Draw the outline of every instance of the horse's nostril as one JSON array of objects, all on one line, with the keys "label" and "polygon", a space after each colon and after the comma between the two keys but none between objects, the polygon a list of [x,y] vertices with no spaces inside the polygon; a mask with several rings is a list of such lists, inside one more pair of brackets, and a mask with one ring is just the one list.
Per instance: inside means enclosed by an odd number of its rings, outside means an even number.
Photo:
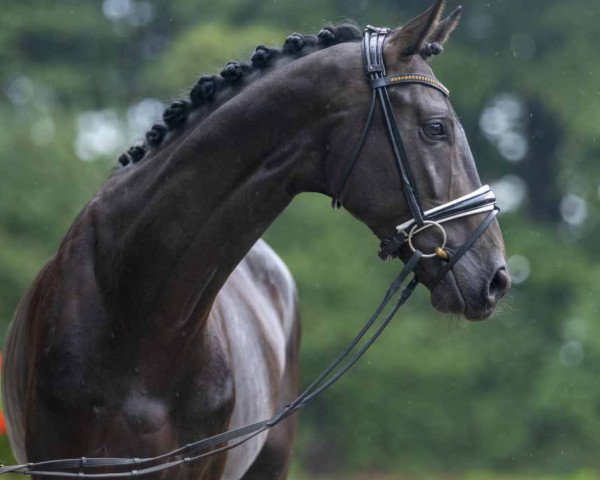
[{"label": "horse's nostril", "polygon": [[510,287],[511,283],[511,278],[507,272],[505,267],[501,267],[496,273],[490,284],[489,289],[489,293],[490,299],[496,302],[498,301],[506,294]]}]

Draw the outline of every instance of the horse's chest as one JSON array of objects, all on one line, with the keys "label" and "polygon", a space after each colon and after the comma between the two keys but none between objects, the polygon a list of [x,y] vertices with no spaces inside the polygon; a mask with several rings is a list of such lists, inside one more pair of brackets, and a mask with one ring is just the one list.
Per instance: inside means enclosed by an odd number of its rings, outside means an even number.
[{"label": "horse's chest", "polygon": [[[38,371],[37,396],[45,422],[60,424],[72,423],[68,430],[81,430],[80,426],[85,425],[85,433],[95,438],[82,442],[93,450],[100,445],[115,445],[119,452],[96,452],[104,454],[128,454],[146,450],[147,445],[136,445],[141,438],[159,453],[227,428],[235,397],[232,377],[227,358],[222,349],[217,347],[189,348],[187,353],[180,351],[167,356],[157,352],[153,355],[132,357],[124,355],[114,362],[117,348],[100,356],[85,356],[81,350],[75,356],[73,346],[62,344],[50,350]],[[90,455],[90,450],[81,454]]]}]

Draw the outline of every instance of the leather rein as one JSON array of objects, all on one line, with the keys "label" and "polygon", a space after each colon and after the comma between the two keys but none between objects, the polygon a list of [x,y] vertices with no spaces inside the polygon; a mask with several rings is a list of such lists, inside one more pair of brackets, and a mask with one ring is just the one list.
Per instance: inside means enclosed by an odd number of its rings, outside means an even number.
[{"label": "leather rein", "polygon": [[[472,246],[492,222],[499,211],[495,196],[489,187],[485,186],[468,195],[427,211],[423,210],[408,162],[408,157],[400,134],[387,88],[394,85],[419,84],[436,89],[445,96],[449,96],[449,91],[435,78],[420,74],[407,74],[386,76],[383,54],[385,39],[392,30],[368,26],[364,31],[362,52],[365,70],[372,93],[368,116],[363,132],[346,168],[338,191],[333,201],[334,208],[341,208],[340,196],[355,165],[368,135],[378,99],[380,104],[404,193],[413,218],[396,227],[397,235],[382,241],[380,256],[385,259],[400,256],[400,249],[408,244],[412,254],[403,269],[390,286],[378,308],[350,343],[334,360],[293,402],[281,408],[272,418],[206,438],[154,457],[140,458],[80,458],[51,460],[0,467],[0,474],[7,473],[53,477],[102,479],[135,477],[154,473],[191,463],[229,450],[268,430],[307,405],[335,383],[359,360],[382,333],[400,308],[408,299],[419,282],[416,275],[402,288],[422,258],[440,257],[447,261],[434,280],[432,289],[441,281],[456,263]],[[462,245],[451,255],[445,250],[447,236],[442,224],[452,220],[485,212],[489,213]],[[433,227],[439,229],[443,237],[443,243],[434,253],[424,254],[413,246],[413,237],[420,232]],[[400,290],[400,294],[382,319],[382,313]],[[105,472],[106,468],[120,471]]]}]

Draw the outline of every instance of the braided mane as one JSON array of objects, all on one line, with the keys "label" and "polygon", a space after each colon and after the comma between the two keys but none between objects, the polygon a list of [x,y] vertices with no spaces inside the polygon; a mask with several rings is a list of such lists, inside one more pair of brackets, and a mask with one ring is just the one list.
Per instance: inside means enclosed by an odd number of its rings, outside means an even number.
[{"label": "braided mane", "polygon": [[344,24],[336,26],[327,26],[316,35],[304,35],[295,33],[287,37],[281,49],[258,45],[250,58],[250,63],[235,61],[228,62],[218,75],[208,75],[200,77],[189,93],[189,99],[175,101],[164,110],[163,117],[163,123],[153,125],[145,134],[145,143],[131,147],[117,158],[121,167],[126,167],[140,161],[153,149],[159,148],[168,134],[176,134],[186,123],[190,114],[196,111],[201,107],[211,105],[216,107],[220,104],[214,100],[217,93],[225,92],[229,88],[234,95],[239,92],[239,87],[243,85],[244,80],[250,81],[257,77],[254,72],[262,72],[274,67],[275,60],[282,58],[287,58],[293,61],[321,49],[341,43],[357,40],[361,38],[361,31],[356,25],[348,24]]}]

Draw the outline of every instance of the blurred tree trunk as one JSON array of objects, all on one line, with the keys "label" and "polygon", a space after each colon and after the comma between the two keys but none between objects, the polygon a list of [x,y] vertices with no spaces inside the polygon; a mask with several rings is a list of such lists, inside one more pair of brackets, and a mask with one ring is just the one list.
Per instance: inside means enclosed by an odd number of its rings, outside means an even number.
[{"label": "blurred tree trunk", "polygon": [[538,97],[530,97],[525,100],[527,114],[524,127],[529,143],[529,151],[522,164],[522,170],[521,174],[527,184],[529,197],[528,207],[529,213],[534,219],[551,222],[559,220],[559,209],[560,195],[557,188],[557,179],[559,172],[559,152],[563,136],[563,131],[557,119]]}]

